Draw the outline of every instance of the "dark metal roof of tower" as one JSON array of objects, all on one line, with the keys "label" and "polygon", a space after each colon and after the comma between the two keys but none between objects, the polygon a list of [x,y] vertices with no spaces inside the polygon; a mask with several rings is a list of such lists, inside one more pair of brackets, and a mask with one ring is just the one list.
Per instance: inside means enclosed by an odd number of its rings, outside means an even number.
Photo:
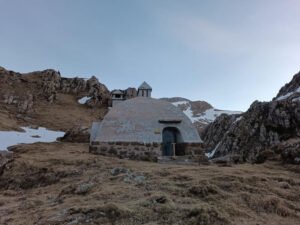
[{"label": "dark metal roof of tower", "polygon": [[144,81],[139,87],[138,89],[145,89],[143,90],[147,89],[145,90],[149,89],[152,90],[152,88],[148,83]]}]

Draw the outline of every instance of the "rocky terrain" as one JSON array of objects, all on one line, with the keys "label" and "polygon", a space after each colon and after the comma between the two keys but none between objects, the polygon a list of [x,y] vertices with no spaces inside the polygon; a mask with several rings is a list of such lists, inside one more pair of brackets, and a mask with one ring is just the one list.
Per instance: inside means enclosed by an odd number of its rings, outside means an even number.
[{"label": "rocky terrain", "polygon": [[213,158],[225,157],[244,162],[263,162],[267,159],[274,159],[278,158],[290,163],[300,164],[300,72],[294,76],[291,82],[285,85],[279,92],[276,98],[269,102],[254,102],[250,107],[248,111],[240,115],[223,115],[216,119],[216,121],[209,125],[204,133],[203,137],[208,149],[212,150],[211,154]]},{"label": "rocky terrain", "polygon": [[[263,225],[300,225],[300,168],[297,164],[299,155],[299,96],[298,91],[300,75],[296,75],[293,80],[282,89],[272,102],[254,102],[246,113],[229,115],[218,113],[207,102],[192,102],[186,99],[176,98],[168,100],[183,110],[194,121],[205,118],[202,129],[206,126],[203,138],[208,149],[213,162],[203,165],[186,165],[162,164],[121,159],[91,154],[88,149],[89,127],[92,121],[101,120],[107,111],[110,99],[108,89],[94,77],[88,80],[80,78],[63,78],[58,71],[51,70],[22,74],[0,68],[0,130],[20,130],[20,126],[28,126],[34,128],[41,126],[56,130],[67,131],[61,142],[47,143],[24,144],[11,147],[9,152],[0,152],[0,224],[7,225],[70,225],[81,224],[122,225],[164,225],[168,224],[185,225]],[[262,164],[251,164],[254,162],[265,162]]]},{"label": "rocky terrain", "polygon": [[218,117],[223,114],[231,115],[234,114],[239,114],[243,113],[239,111],[235,111],[225,110],[216,109],[210,104],[205,101],[191,101],[191,100],[180,97],[175,97],[171,98],[161,98],[161,100],[164,100],[170,102],[174,105],[180,108],[190,119],[197,128],[201,136],[204,129]]},{"label": "rocky terrain", "polygon": [[[89,79],[77,78],[65,78],[61,76],[59,72],[51,69],[24,74],[10,71],[0,67],[0,126],[1,130],[18,130],[20,125],[27,126],[43,126],[51,129],[68,130],[78,126],[89,127],[92,121],[99,120],[103,117],[107,110],[110,99],[110,94],[107,88],[98,81],[96,77],[92,77]],[[86,97],[86,101],[81,104],[77,101]]]}]

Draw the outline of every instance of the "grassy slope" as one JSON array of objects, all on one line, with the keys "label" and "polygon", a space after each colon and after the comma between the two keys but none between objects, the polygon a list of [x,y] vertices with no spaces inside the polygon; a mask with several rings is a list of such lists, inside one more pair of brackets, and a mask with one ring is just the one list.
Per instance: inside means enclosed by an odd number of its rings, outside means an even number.
[{"label": "grassy slope", "polygon": [[[99,156],[88,153],[88,144],[61,143],[45,144],[39,144],[25,145],[18,147],[14,156],[14,161],[10,163],[0,179],[0,224],[33,224],[153,224],[241,224],[283,224],[300,224],[300,179],[299,170],[292,170],[275,163],[267,163],[260,165],[243,164],[231,167],[205,166],[186,166],[166,165],[144,162],[123,160]],[[130,179],[124,174],[113,176],[109,171],[116,167],[123,167],[128,168],[136,175],[142,175],[147,179],[140,183]]]},{"label": "grassy slope", "polygon": [[[26,74],[22,74],[21,78],[14,78],[13,74],[17,76],[15,72],[9,72],[7,71],[0,74],[0,99],[0,130],[18,130],[20,126],[27,126],[31,125],[39,126],[43,126],[49,129],[64,130],[64,131],[79,125],[89,127],[93,121],[101,120],[107,111],[107,106],[96,107],[93,109],[85,105],[80,105],[77,99],[88,93],[79,93],[79,95],[73,94],[64,94],[60,92],[57,93],[57,99],[51,105],[42,93],[41,84],[43,75],[46,76],[44,71],[40,72],[34,72]],[[10,105],[4,104],[4,96],[8,94],[9,95],[16,96],[21,99],[28,94],[29,93],[34,95],[33,111],[26,114],[20,115],[16,105]]]},{"label": "grassy slope", "polygon": [[76,96],[67,94],[58,94],[58,99],[52,104],[50,104],[44,100],[36,100],[34,107],[34,112],[22,117],[26,119],[17,119],[17,114],[15,106],[11,105],[5,105],[4,103],[0,103],[0,130],[17,130],[19,126],[25,126],[34,125],[41,126],[45,127],[49,129],[59,130],[63,130],[65,131],[79,125],[83,126],[90,127],[92,122],[102,119],[105,114],[107,110],[105,107],[100,107],[92,109],[84,105],[80,105],[77,101]]}]

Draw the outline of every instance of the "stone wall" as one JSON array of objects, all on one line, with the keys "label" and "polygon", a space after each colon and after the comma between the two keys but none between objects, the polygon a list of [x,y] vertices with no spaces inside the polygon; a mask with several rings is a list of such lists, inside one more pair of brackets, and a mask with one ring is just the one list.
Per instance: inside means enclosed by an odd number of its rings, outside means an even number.
[{"label": "stone wall", "polygon": [[200,155],[204,154],[204,147],[202,143],[179,143],[177,144],[176,145],[176,155]]},{"label": "stone wall", "polygon": [[[148,144],[133,142],[114,142],[106,143],[92,142],[90,146],[90,152],[96,154],[107,156],[116,156],[120,158],[126,158],[138,160],[151,161],[157,161],[158,157],[162,155],[162,143],[154,143]],[[176,145],[176,155],[204,155],[202,143],[181,143]]]},{"label": "stone wall", "polygon": [[126,158],[139,160],[152,161],[157,161],[157,157],[161,155],[161,144],[157,143],[147,144],[142,143],[126,142],[115,142],[105,143],[93,142],[90,146],[90,152],[96,154],[98,154],[106,156],[117,156],[120,158]]}]

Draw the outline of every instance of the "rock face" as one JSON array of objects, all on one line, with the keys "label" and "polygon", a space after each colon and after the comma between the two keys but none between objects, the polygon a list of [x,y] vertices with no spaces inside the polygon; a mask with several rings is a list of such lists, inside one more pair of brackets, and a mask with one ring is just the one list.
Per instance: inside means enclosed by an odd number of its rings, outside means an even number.
[{"label": "rock face", "polygon": [[[271,156],[279,154],[290,162],[297,163],[300,155],[297,149],[298,144],[288,144],[290,140],[300,140],[300,102],[298,96],[297,90],[300,86],[297,86],[300,79],[300,74],[297,74],[289,84],[282,88],[276,98],[270,102],[254,102],[250,107],[248,111],[239,116],[235,115],[228,116],[222,115],[214,122],[208,126],[204,133],[203,139],[212,158],[230,155],[239,155],[239,161],[260,162]],[[279,97],[286,96],[282,98]]]},{"label": "rock face", "polygon": [[74,77],[76,78],[65,78],[61,77],[60,72],[51,69],[24,74],[22,74],[6,70],[2,67],[0,67],[0,78],[1,86],[3,86],[2,91],[0,91],[0,99],[2,95],[2,102],[9,105],[16,105],[18,113],[31,113],[34,109],[34,102],[38,99],[45,99],[50,104],[56,101],[59,93],[70,94],[80,97],[85,96],[89,96],[89,101],[85,104],[92,107],[107,105],[110,98],[110,94],[107,88],[102,84],[94,76],[87,80],[82,78]]},{"label": "rock face", "polygon": [[291,82],[288,83],[282,87],[277,95],[273,100],[283,99],[290,98],[300,97],[300,72],[296,74],[295,74]]},{"label": "rock face", "polygon": [[86,95],[91,98],[86,104],[91,107],[94,107],[98,105],[107,104],[110,98],[110,94],[107,88],[102,84],[98,80],[94,75],[90,79],[86,80],[82,78],[74,77],[76,78],[62,78],[59,72],[52,70],[45,70],[40,74],[41,78],[41,85],[43,93],[47,100],[51,103],[56,100],[57,93],[60,92],[68,94],[73,94],[78,96],[82,96]]},{"label": "rock face", "polygon": [[26,95],[22,96],[15,96],[9,93],[8,93],[3,96],[4,98],[4,103],[10,105],[16,105],[18,113],[29,113],[33,111],[33,107],[34,99],[32,94],[28,93]]}]

